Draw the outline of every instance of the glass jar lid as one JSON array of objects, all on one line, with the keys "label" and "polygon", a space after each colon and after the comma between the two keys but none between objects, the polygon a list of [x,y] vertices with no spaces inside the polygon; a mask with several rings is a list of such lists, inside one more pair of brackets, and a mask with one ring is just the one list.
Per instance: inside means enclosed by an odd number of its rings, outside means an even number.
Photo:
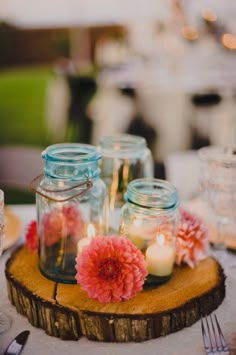
[{"label": "glass jar lid", "polygon": [[179,203],[177,192],[175,188],[172,184],[167,181],[159,179],[152,179],[144,178],[134,180],[129,183],[125,199],[130,202],[142,207],[146,207],[150,209],[165,210],[175,210]]},{"label": "glass jar lid", "polygon": [[103,156],[115,157],[120,158],[130,158],[140,156],[140,154],[143,154],[144,149],[147,147],[145,138],[139,136],[124,134],[119,135],[109,136],[104,137],[100,143],[101,152]]},{"label": "glass jar lid", "polygon": [[45,165],[44,169],[45,175],[55,178],[68,179],[72,180],[76,180],[88,178],[94,178],[98,176],[101,170],[98,167],[98,160],[101,159],[101,155],[96,148],[90,145],[85,144],[73,143],[65,143],[63,144],[58,144],[52,145],[45,149],[42,153],[42,157],[45,161]]},{"label": "glass jar lid", "polygon": [[55,144],[48,147],[42,152],[42,158],[49,161],[69,163],[75,163],[73,164],[82,163],[88,163],[91,161],[98,161],[101,157],[96,148],[92,146],[87,144],[73,143],[64,143],[62,144]]}]

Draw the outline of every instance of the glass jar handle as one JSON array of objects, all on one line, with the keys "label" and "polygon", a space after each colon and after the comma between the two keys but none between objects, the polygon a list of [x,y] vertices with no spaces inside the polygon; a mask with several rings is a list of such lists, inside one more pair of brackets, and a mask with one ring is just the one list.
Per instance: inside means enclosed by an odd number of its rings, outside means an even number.
[{"label": "glass jar handle", "polygon": [[[86,175],[85,177],[86,179],[87,180],[71,187],[66,188],[62,189],[57,189],[53,190],[45,188],[41,186],[40,189],[44,191],[43,192],[39,190],[38,189],[39,184],[44,176],[44,174],[39,174],[41,175],[36,176],[31,182],[29,186],[31,191],[51,200],[51,201],[58,202],[64,202],[76,197],[80,196],[87,192],[87,191],[93,187],[93,183]],[[60,193],[69,191],[82,186],[85,186],[85,189],[81,192],[75,194],[69,197],[65,198],[55,198],[51,197],[48,193]]]}]

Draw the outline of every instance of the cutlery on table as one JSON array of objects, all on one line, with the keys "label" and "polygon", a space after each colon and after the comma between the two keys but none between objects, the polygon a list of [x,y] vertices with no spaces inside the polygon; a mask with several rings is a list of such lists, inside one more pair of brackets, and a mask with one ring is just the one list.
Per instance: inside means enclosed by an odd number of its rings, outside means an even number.
[{"label": "cutlery on table", "polygon": [[3,355],[16,355],[20,354],[28,338],[30,331],[28,331],[26,330],[17,335],[14,339],[9,345],[5,351]]},{"label": "cutlery on table", "polygon": [[202,336],[205,350],[206,354],[230,354],[230,352],[221,329],[217,318],[215,314],[213,318],[210,314],[210,321],[209,321],[207,316],[203,318],[201,318],[201,322]]}]

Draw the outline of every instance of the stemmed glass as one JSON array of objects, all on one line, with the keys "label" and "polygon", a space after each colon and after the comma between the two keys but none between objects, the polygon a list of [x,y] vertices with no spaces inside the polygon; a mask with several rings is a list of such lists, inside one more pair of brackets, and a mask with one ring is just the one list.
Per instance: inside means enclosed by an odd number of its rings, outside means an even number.
[{"label": "stemmed glass", "polygon": [[[0,257],[1,257],[3,249],[3,243],[5,235],[4,230],[4,193],[1,189],[0,192]],[[0,311],[0,334],[4,332],[9,329],[11,322],[9,317]]]},{"label": "stemmed glass", "polygon": [[222,257],[226,255],[216,251],[225,248],[236,251],[236,155],[234,150],[229,148],[214,147],[213,146],[199,149],[199,156],[201,161],[202,167],[201,187],[202,187],[203,196],[214,216],[215,222],[215,238],[213,244],[214,249],[216,250],[215,253]]}]

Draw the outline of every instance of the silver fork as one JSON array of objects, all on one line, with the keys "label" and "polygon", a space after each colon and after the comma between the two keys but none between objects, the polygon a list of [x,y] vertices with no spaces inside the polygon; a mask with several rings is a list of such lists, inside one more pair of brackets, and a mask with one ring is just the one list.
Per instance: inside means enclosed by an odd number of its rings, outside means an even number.
[{"label": "silver fork", "polygon": [[201,316],[201,325],[203,341],[206,354],[215,354],[219,353],[224,354],[229,354],[229,350],[226,343],[216,315],[214,315],[214,320],[210,314],[210,322],[208,321],[208,317],[202,318]]}]

